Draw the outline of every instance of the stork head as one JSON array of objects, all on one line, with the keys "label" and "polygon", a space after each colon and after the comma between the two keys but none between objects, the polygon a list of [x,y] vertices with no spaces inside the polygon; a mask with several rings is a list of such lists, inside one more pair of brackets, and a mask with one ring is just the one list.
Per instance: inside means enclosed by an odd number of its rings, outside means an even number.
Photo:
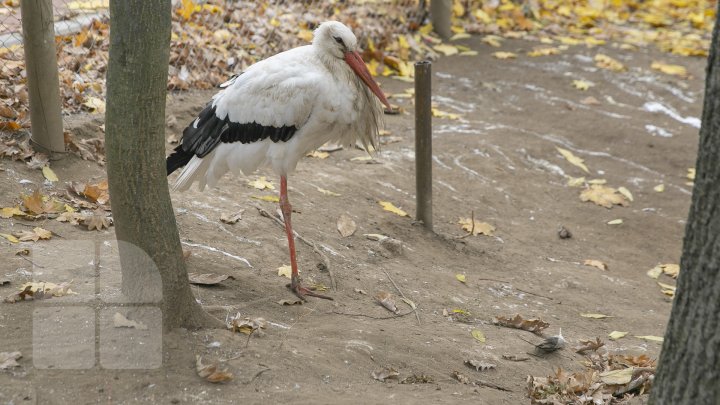
[{"label": "stork head", "polygon": [[348,27],[341,23],[336,21],[329,21],[321,24],[314,32],[313,45],[320,52],[328,57],[343,60],[362,81],[378,98],[384,105],[390,108],[390,104],[382,91],[369,72],[358,50],[358,46],[356,37]]}]

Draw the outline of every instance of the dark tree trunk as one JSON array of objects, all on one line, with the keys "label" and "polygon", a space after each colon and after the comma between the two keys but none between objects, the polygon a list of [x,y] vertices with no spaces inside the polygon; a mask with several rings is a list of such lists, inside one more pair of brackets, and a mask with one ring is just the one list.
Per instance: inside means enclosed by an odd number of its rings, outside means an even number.
[{"label": "dark tree trunk", "polygon": [[196,302],[190,289],[166,179],[164,137],[165,110],[171,28],[171,0],[113,0],[110,4],[111,23],[109,64],[107,78],[106,144],[109,186],[122,267],[122,292],[131,303],[157,302],[163,312],[163,326],[165,330],[180,327],[218,326],[219,322],[207,315]]},{"label": "dark tree trunk", "polygon": [[716,22],[711,43],[707,68],[706,86],[698,155],[696,166],[696,178],[684,242],[677,293],[666,332],[657,375],[651,393],[651,403],[659,405],[720,404],[720,398],[720,71],[720,41],[719,34],[720,24]]}]

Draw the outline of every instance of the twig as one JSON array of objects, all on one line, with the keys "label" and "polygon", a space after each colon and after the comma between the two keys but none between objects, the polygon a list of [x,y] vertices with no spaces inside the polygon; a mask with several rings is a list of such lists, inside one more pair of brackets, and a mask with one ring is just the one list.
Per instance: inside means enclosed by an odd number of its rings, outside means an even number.
[{"label": "twig", "polygon": [[495,384],[480,380],[475,380],[473,383],[476,385],[490,388],[506,392],[511,392],[513,391],[509,389]]},{"label": "twig", "polygon": [[466,234],[461,236],[455,237],[453,238],[456,239],[463,239],[473,235],[474,233],[475,227],[474,214],[474,210],[471,210],[471,230]]},{"label": "twig", "polygon": [[360,317],[364,317],[374,319],[382,320],[386,319],[390,319],[407,316],[408,315],[414,312],[413,310],[407,312],[393,315],[389,316],[381,317],[374,316],[360,313],[347,313],[343,312],[335,311],[330,312],[330,313],[340,315]]},{"label": "twig", "polygon": [[[313,252],[319,255],[322,261],[323,266],[327,271],[331,282],[331,286],[335,292],[337,289],[337,285],[335,280],[334,275],[330,266],[329,260],[325,254],[321,251],[320,251],[315,243],[306,239],[293,230],[293,233],[296,238],[305,244],[313,249]],[[255,204],[255,208],[260,212],[261,216],[271,219],[283,229],[285,229],[285,225],[284,222],[261,207]]]},{"label": "twig", "polygon": [[477,278],[472,280],[477,281],[489,281],[501,283],[511,285],[513,289],[528,294],[544,298],[550,300],[555,301],[555,299],[551,297],[525,290],[515,287],[511,282],[490,278]]},{"label": "twig", "polygon": [[250,380],[244,383],[245,384],[247,385],[253,383],[259,376],[268,371],[271,371],[270,367],[265,369],[261,370],[254,375]]},{"label": "twig", "polygon": [[[398,285],[396,284],[387,271],[383,269],[383,271],[401,296],[403,298],[408,301],[410,301],[403,293],[400,289]],[[412,308],[412,312],[414,312],[419,326],[421,323],[417,310],[416,306]]]}]

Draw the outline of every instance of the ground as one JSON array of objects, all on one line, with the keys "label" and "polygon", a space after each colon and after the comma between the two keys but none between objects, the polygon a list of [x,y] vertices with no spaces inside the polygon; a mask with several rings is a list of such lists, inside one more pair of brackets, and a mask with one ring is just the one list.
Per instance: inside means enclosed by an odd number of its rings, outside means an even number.
[{"label": "ground", "polygon": [[[377,201],[388,201],[414,215],[413,108],[407,98],[390,98],[406,112],[385,117],[390,140],[371,162],[351,159],[365,155],[361,150],[336,150],[327,159],[305,158],[289,180],[295,230],[326,254],[337,289],[327,291],[336,301],[311,299],[305,305],[281,306],[276,301],[293,298],[276,269],[288,263],[284,231],[255,208],[275,212],[276,204],[251,198],[274,193],[248,188],[247,179],[228,175],[219,189],[171,193],[181,236],[190,255],[189,271],[233,275],[216,287],[192,287],[198,300],[215,316],[261,317],[270,322],[263,336],[250,336],[220,330],[176,331],[165,337],[162,348],[163,367],[147,370],[122,370],[122,364],[105,361],[85,369],[52,370],[33,359],[45,330],[68,329],[63,320],[32,323],[36,303],[0,304],[0,351],[22,351],[20,366],[0,373],[0,403],[233,403],[237,402],[352,403],[448,403],[527,404],[526,376],[547,376],[558,368],[580,372],[583,358],[573,350],[581,340],[601,338],[610,352],[658,356],[661,344],[634,336],[663,335],[672,304],[646,272],[660,263],[678,263],[692,187],[685,175],[694,166],[704,81],[704,59],[677,58],[648,48],[630,52],[609,46],[595,48],[573,47],[559,55],[531,58],[525,55],[537,42],[505,40],[503,50],[518,53],[518,59],[502,60],[491,57],[494,50],[474,37],[461,42],[480,53],[476,56],[447,56],[433,63],[433,94],[439,110],[460,114],[460,119],[434,118],[434,234],[412,220],[383,210]],[[555,354],[541,357],[526,355],[541,338],[529,332],[493,325],[492,317],[516,315],[549,321],[548,336],[562,330],[569,347]],[[606,180],[610,187],[626,187],[634,196],[630,206],[607,209],[579,199],[582,188],[567,186],[567,176]],[[22,163],[3,160],[0,205],[9,206],[44,181],[41,174]],[[168,108],[179,124],[168,128],[168,138],[179,133],[213,92],[191,92],[171,95]],[[19,247],[0,240],[4,258],[0,273],[12,282],[0,287],[0,295],[8,296],[29,278],[30,262],[13,254]],[[48,249],[65,241],[114,238],[112,230],[95,233],[48,219],[39,224],[61,236],[27,245],[33,249]],[[70,156],[52,164],[61,181],[52,187],[63,189],[65,182],[104,178],[102,166]],[[320,256],[299,242],[299,264],[306,283],[332,284],[328,272],[319,270]],[[205,383],[195,372],[195,355],[217,362],[235,376],[225,384]],[[399,295],[392,281],[418,308],[419,321],[397,297],[401,316],[395,317],[372,298],[380,290]],[[433,383],[408,385],[374,380],[371,373],[386,367],[396,368],[402,379],[416,373],[430,376]],[[98,136],[102,122],[98,115],[66,117],[69,129],[79,137]],[[473,213],[476,219],[496,226],[494,236],[465,236],[457,221]],[[685,80],[649,69],[653,60],[686,65],[691,76]],[[592,58],[599,53],[610,55],[628,66],[624,73],[597,68]],[[355,234],[344,239],[335,228],[339,215],[347,214],[358,224]],[[509,390],[460,384],[450,375],[455,371]],[[497,364],[494,370],[478,372],[462,364],[470,358]],[[24,220],[1,220],[2,234],[28,229]],[[412,84],[381,78],[386,93],[400,93]],[[585,160],[589,174],[563,158],[558,146]],[[442,313],[456,308],[470,312],[467,322],[454,321]],[[233,225],[220,223],[219,216],[245,209],[241,220]],[[401,247],[368,239],[364,234],[383,234],[400,241]],[[579,78],[596,84],[585,92],[570,85]],[[59,350],[78,354],[80,342],[68,341]],[[607,263],[607,271],[582,264],[588,258]],[[607,338],[611,331],[628,331],[627,337],[614,341]],[[505,361],[503,354],[530,357],[524,362]],[[573,232],[568,240],[557,236],[561,225]],[[605,319],[583,318],[580,313],[609,314]],[[470,334],[477,328],[487,340],[482,344]],[[57,306],[73,297],[46,300]],[[279,184],[269,170],[258,173]],[[317,189],[331,190],[341,196],[327,196]],[[592,95],[599,104],[580,102]],[[620,226],[606,223],[622,218]]]}]

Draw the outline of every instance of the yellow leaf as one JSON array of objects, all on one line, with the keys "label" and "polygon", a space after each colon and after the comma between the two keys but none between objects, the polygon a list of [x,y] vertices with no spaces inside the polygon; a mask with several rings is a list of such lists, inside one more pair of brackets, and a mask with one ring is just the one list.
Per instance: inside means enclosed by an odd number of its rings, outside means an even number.
[{"label": "yellow leaf", "polygon": [[583,41],[574,38],[563,36],[555,38],[563,44],[568,45],[578,45],[583,43]]},{"label": "yellow leaf", "polygon": [[464,51],[459,54],[461,56],[477,56],[478,54],[478,52],[476,51],[470,50],[472,51]]},{"label": "yellow leaf", "polygon": [[556,148],[567,161],[576,166],[580,168],[585,172],[589,173],[589,169],[587,167],[584,163],[584,159],[580,158],[576,156],[570,151],[562,148],[556,147]]},{"label": "yellow leaf", "polygon": [[599,375],[602,382],[609,385],[621,385],[628,384],[632,379],[634,371],[634,367],[630,367],[628,368],[605,371]]},{"label": "yellow leaf", "polygon": [[589,88],[594,86],[595,85],[591,82],[583,80],[573,80],[572,84],[576,89],[584,91],[588,90]]},{"label": "yellow leaf", "polygon": [[457,33],[453,35],[450,39],[450,41],[454,41],[462,39],[466,39],[471,37],[471,35],[467,33],[463,32],[459,33]]},{"label": "yellow leaf", "polygon": [[590,179],[592,180],[588,180],[588,184],[595,185],[602,185],[607,183],[607,180],[603,179]]},{"label": "yellow leaf", "polygon": [[530,52],[528,52],[528,56],[535,57],[554,55],[556,55],[560,53],[561,52],[559,48],[553,47],[540,47],[542,48],[537,48]]},{"label": "yellow leaf", "polygon": [[653,268],[649,270],[648,270],[646,274],[650,277],[654,279],[658,279],[659,277],[663,272],[662,265],[658,265]]},{"label": "yellow leaf", "polygon": [[630,202],[634,201],[634,199],[632,193],[626,188],[621,186],[617,189],[619,193],[626,197]]},{"label": "yellow leaf", "polygon": [[685,67],[678,65],[667,64],[660,62],[652,62],[651,68],[657,70],[661,72],[669,75],[673,75],[683,77],[687,77],[688,75],[687,69]]},{"label": "yellow leaf", "polygon": [[279,198],[280,197],[271,195],[265,196],[256,196],[252,195],[251,198],[269,202],[279,202]]},{"label": "yellow leaf", "polygon": [[678,264],[661,264],[660,266],[662,269],[664,274],[665,274],[675,279],[678,277],[680,269]]},{"label": "yellow leaf", "polygon": [[436,108],[432,108],[431,110],[433,117],[441,118],[445,118],[453,120],[461,119],[461,115],[452,113],[450,113],[440,110]]},{"label": "yellow leaf", "polygon": [[604,262],[597,260],[592,259],[588,259],[584,261],[584,265],[597,268],[601,270],[608,270],[607,266]]},{"label": "yellow leaf", "polygon": [[447,56],[458,54],[459,52],[458,48],[454,46],[445,44],[434,45],[433,49]]},{"label": "yellow leaf", "polygon": [[0,209],[0,218],[10,218],[14,216],[25,216],[26,214],[21,210],[20,210],[18,206],[14,206],[16,207],[4,207]]},{"label": "yellow leaf", "polygon": [[594,59],[598,67],[614,71],[621,71],[626,70],[625,66],[622,63],[611,57],[603,54],[597,54]]},{"label": "yellow leaf", "polygon": [[42,172],[44,176],[48,181],[55,182],[59,181],[59,180],[57,176],[52,169],[48,166],[43,166],[42,171]]},{"label": "yellow leaf", "polygon": [[585,177],[579,177],[575,178],[570,176],[568,176],[567,186],[572,187],[580,187],[585,185]]},{"label": "yellow leaf", "polygon": [[313,34],[311,30],[306,29],[302,29],[297,33],[297,37],[304,41],[309,43],[312,42],[313,36]]},{"label": "yellow leaf", "polygon": [[456,274],[456,276],[455,276],[457,280],[463,283],[466,283],[466,276],[463,274]]},{"label": "yellow leaf", "polygon": [[365,156],[361,156],[355,157],[350,159],[350,161],[369,161],[373,159],[372,156],[367,156],[367,155]]},{"label": "yellow leaf", "polygon": [[494,226],[489,224],[485,222],[481,222],[468,218],[459,218],[458,222],[466,232],[472,232],[473,236],[481,234],[488,236],[493,236],[493,234],[496,229]]},{"label": "yellow leaf", "polygon": [[516,58],[518,56],[514,53],[510,52],[498,51],[499,52],[495,52],[492,54],[495,58],[503,60],[512,59]]},{"label": "yellow leaf", "polygon": [[105,112],[105,101],[96,97],[91,96],[87,98],[87,100],[82,104],[86,107],[92,112],[101,114]]},{"label": "yellow leaf", "polygon": [[621,219],[617,219],[606,222],[609,225],[619,225],[623,223],[623,220]]},{"label": "yellow leaf", "polygon": [[483,10],[479,8],[474,11],[474,15],[476,19],[485,24],[489,24],[493,22],[492,18]]},{"label": "yellow leaf", "polygon": [[482,343],[485,343],[486,341],[485,334],[484,336],[483,332],[477,329],[473,329],[471,332],[472,337],[478,341]]},{"label": "yellow leaf", "polygon": [[665,191],[665,187],[664,184],[659,184],[653,188],[653,190],[660,193]]},{"label": "yellow leaf", "polygon": [[580,316],[582,317],[596,319],[602,319],[609,318],[612,317],[607,315],[595,313],[581,313]]},{"label": "yellow leaf", "polygon": [[329,190],[318,187],[316,187],[318,191],[325,195],[338,197],[336,196],[341,196],[341,194],[336,193]]},{"label": "yellow leaf", "polygon": [[2,237],[8,240],[9,242],[13,243],[17,243],[21,242],[14,236],[13,235],[0,233],[0,237]]},{"label": "yellow leaf", "polygon": [[688,168],[687,171],[687,178],[691,180],[695,180],[696,173],[696,169],[694,168]]},{"label": "yellow leaf", "polygon": [[321,159],[325,159],[331,155],[327,152],[320,151],[316,150],[315,150],[310,153],[309,153],[305,156]]},{"label": "yellow leaf", "polygon": [[501,42],[503,38],[498,36],[492,35],[488,35],[484,37],[483,37],[481,41],[493,47],[499,47],[501,46]]},{"label": "yellow leaf", "polygon": [[665,338],[656,336],[649,335],[637,336],[637,335],[634,337],[638,338],[651,341],[659,342],[663,342]]},{"label": "yellow leaf", "polygon": [[617,340],[626,336],[629,332],[613,331],[608,335],[611,340]]},{"label": "yellow leaf", "polygon": [[290,265],[284,265],[278,268],[278,276],[282,276],[286,277],[290,279],[292,274],[292,269]]},{"label": "yellow leaf", "polygon": [[452,9],[454,17],[459,17],[457,18],[464,16],[465,12],[465,8],[460,0],[455,0],[453,4]]},{"label": "yellow leaf", "polygon": [[592,185],[588,188],[587,188],[581,192],[580,197],[581,201],[586,202],[590,201],[600,206],[610,209],[615,205],[625,206],[630,205],[623,195],[618,193],[616,189],[600,185]]},{"label": "yellow leaf", "polygon": [[252,181],[248,181],[248,185],[255,188],[259,190],[263,190],[265,189],[272,190],[276,189],[275,188],[271,181],[267,181],[265,176],[261,176],[259,179]]},{"label": "yellow leaf", "polygon": [[676,286],[671,285],[659,282],[656,283],[661,287],[661,291],[662,293],[671,297],[674,297],[676,290]]},{"label": "yellow leaf", "polygon": [[406,212],[401,209],[400,209],[390,202],[380,201],[378,201],[378,204],[385,210],[393,213],[400,216],[409,216]]}]

